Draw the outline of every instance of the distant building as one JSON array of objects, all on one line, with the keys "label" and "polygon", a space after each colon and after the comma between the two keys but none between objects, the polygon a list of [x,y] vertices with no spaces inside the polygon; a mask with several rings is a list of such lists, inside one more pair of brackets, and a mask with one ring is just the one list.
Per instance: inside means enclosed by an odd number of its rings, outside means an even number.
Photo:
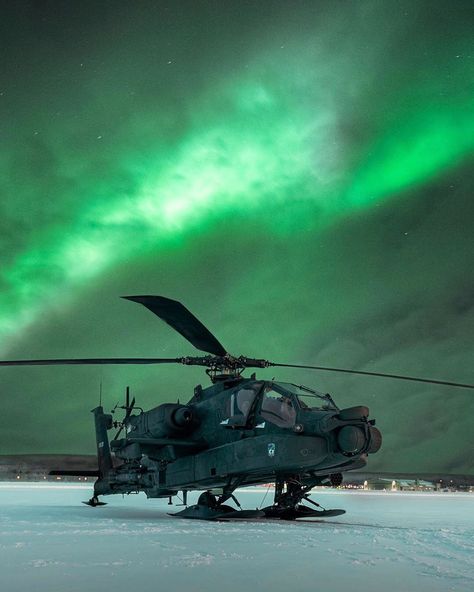
[{"label": "distant building", "polygon": [[74,476],[62,477],[49,476],[49,471],[56,469],[97,469],[97,461],[96,456],[74,455],[6,455],[0,457],[0,481],[25,481],[29,482],[52,481],[67,481],[71,482],[86,481],[94,481],[94,478],[78,477]]}]

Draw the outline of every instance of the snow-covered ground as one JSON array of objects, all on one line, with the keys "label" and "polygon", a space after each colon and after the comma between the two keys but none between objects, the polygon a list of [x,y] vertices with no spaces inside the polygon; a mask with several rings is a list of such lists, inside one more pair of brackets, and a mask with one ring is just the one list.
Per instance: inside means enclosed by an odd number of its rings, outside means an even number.
[{"label": "snow-covered ground", "polygon": [[[90,497],[90,487],[74,485],[0,483],[0,591],[5,592],[91,592],[109,590],[113,592],[230,592],[246,590],[281,592],[353,591],[430,592],[450,590],[472,592],[474,588],[474,494],[449,493],[435,494],[316,490],[311,497],[327,508],[345,508],[347,515],[312,523],[264,522],[214,523],[170,518],[166,512],[176,510],[161,500],[147,500],[141,495],[105,498],[109,505],[101,508],[91,508],[80,503]],[[237,494],[242,506],[249,509],[260,506],[264,492],[244,490]]]}]

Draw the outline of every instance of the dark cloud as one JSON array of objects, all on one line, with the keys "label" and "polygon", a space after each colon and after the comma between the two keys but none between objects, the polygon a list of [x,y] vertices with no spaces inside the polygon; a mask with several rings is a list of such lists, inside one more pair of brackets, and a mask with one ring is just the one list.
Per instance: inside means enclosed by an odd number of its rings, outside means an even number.
[{"label": "dark cloud", "polygon": [[[1,130],[8,146],[0,160],[2,199],[0,225],[0,347],[3,357],[170,356],[193,354],[191,346],[142,308],[117,296],[141,293],[161,294],[184,301],[233,353],[289,362],[312,363],[471,382],[474,287],[472,225],[472,114],[466,106],[469,31],[462,2],[448,12],[442,3],[364,3],[238,3],[135,3],[82,3],[70,11],[70,3],[44,2],[9,11],[3,25],[7,47]],[[206,379],[198,368],[4,368],[1,381],[3,411],[0,421],[0,445],[3,453],[94,451],[90,409],[96,404],[101,380],[107,406],[113,406],[129,383],[143,407],[191,395],[193,385]],[[370,462],[373,469],[472,472],[469,452],[474,398],[468,392],[383,380],[289,370],[277,376],[331,392],[340,405],[368,404],[384,434],[384,447]],[[275,369],[260,373],[271,379]]]}]

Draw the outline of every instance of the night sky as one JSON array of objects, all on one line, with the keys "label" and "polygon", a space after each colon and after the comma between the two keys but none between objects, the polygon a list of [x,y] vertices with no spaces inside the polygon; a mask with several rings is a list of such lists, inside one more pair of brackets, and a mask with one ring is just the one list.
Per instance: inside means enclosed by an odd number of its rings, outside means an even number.
[{"label": "night sky", "polygon": [[[0,87],[0,358],[175,356],[198,354],[191,345],[143,307],[118,298],[123,295],[157,294],[180,300],[209,327],[230,352],[288,363],[327,365],[473,383],[474,284],[473,197],[474,102],[473,1],[219,1],[123,2],[19,1],[4,3],[0,20],[2,52]],[[167,367],[1,368],[0,453],[90,453],[95,447],[91,409],[98,403],[101,380],[106,410],[122,399],[126,384],[145,409],[163,401],[188,400],[196,383],[209,384],[202,368]],[[331,393],[340,407],[367,404],[384,435],[384,448],[370,459],[370,470],[473,472],[474,391],[396,381],[297,370],[269,369],[257,375],[306,384]]]}]

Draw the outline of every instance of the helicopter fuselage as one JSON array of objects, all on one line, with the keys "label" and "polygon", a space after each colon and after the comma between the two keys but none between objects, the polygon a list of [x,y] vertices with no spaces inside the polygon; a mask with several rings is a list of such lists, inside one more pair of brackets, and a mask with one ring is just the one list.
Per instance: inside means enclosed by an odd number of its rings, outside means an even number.
[{"label": "helicopter fuselage", "polygon": [[[275,362],[264,359],[232,355],[203,324],[182,303],[162,296],[143,295],[124,298],[141,304],[165,322],[205,355],[174,358],[74,358],[25,360],[0,360],[0,366],[70,365],[175,364],[204,367],[213,384],[209,388],[196,387],[188,404],[166,403],[135,415],[134,398],[130,404],[128,388],[123,421],[114,421],[112,414],[105,414],[101,405],[94,410],[98,459],[98,470],[54,470],[51,475],[97,476],[93,497],[86,503],[91,506],[104,505],[97,497],[106,494],[145,492],[148,497],[171,497],[182,490],[184,505],[188,490],[204,490],[196,505],[178,514],[186,518],[219,519],[223,516],[231,517],[235,510],[225,505],[239,486],[275,482],[274,505],[262,510],[266,518],[296,519],[300,517],[340,515],[344,510],[315,510],[300,504],[304,501],[318,507],[307,495],[313,486],[323,484],[340,485],[343,472],[364,467],[368,455],[378,451],[383,439],[373,420],[369,420],[369,408],[362,406],[339,409],[330,396],[293,384],[242,377],[242,373],[249,368],[283,367],[360,375],[472,389],[474,385],[443,380],[327,366]],[[120,428],[109,443],[108,430]]]},{"label": "helicopter fuselage", "polygon": [[96,425],[98,436],[99,470],[101,453],[106,462],[95,487],[96,494],[130,493],[143,490],[148,497],[169,497],[180,491],[213,489],[266,483],[281,477],[296,475],[305,484],[337,483],[341,472],[364,466],[368,453],[377,452],[381,443],[380,433],[368,419],[368,408],[360,406],[340,411],[330,397],[292,384],[252,379],[234,378],[220,381],[206,389],[196,387],[194,395],[187,405],[166,403],[138,415],[129,415],[124,424],[126,437],[109,442],[115,457],[114,463],[106,461],[109,445],[104,438],[104,428],[112,428],[111,417],[96,408]]}]

